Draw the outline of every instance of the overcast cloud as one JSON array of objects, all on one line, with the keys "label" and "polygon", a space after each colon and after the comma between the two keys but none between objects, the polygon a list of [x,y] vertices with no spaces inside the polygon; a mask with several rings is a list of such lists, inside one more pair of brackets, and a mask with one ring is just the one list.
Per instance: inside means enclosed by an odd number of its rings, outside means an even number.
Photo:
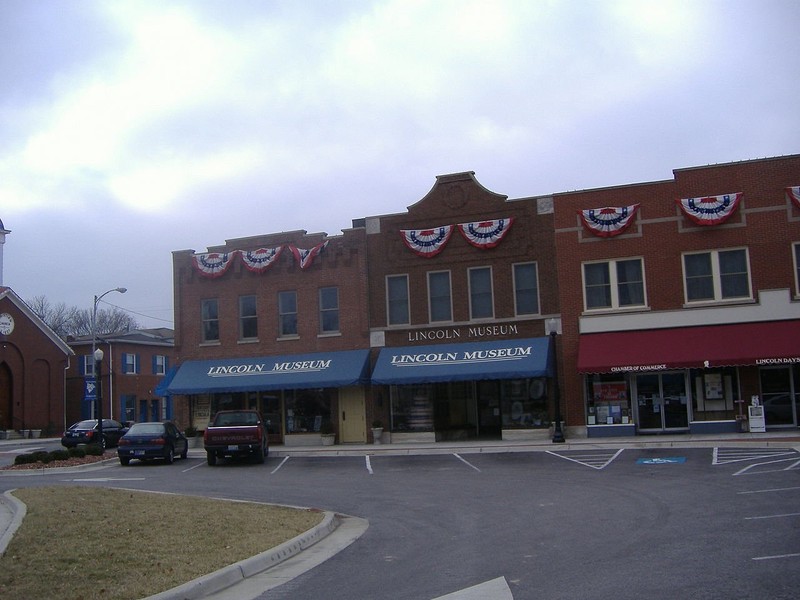
[{"label": "overcast cloud", "polygon": [[199,252],[232,238],[299,229],[336,235],[355,218],[402,211],[428,193],[437,175],[470,170],[489,189],[512,198],[670,178],[674,168],[800,153],[800,3],[795,0],[526,1],[410,0],[364,1],[175,1],[1,0],[0,5],[0,218],[11,233],[6,239],[4,282],[25,299],[44,294],[50,301],[91,308],[92,296],[121,285],[129,293],[105,297],[147,326],[172,326],[172,250],[193,249]]}]

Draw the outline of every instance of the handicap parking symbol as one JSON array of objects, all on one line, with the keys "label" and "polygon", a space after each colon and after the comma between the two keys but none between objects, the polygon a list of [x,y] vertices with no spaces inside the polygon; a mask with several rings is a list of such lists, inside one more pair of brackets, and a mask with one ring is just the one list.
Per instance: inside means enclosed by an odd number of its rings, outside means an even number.
[{"label": "handicap parking symbol", "polygon": [[685,457],[658,457],[656,458],[641,458],[637,460],[637,464],[657,465],[658,464],[678,464],[687,462]]}]

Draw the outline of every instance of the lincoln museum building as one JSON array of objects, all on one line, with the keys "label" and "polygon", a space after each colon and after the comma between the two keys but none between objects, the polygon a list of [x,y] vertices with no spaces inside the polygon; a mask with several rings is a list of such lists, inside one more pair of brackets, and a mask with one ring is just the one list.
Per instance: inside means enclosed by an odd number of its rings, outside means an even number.
[{"label": "lincoln museum building", "polygon": [[471,171],[438,176],[429,192],[397,213],[359,218],[339,235],[293,231],[229,240],[204,252],[184,250],[173,252],[175,314],[174,367],[164,383],[177,421],[203,430],[214,411],[232,407],[258,408],[269,422],[271,443],[318,445],[321,432],[332,427],[340,444],[373,442],[373,426],[383,427],[382,443],[484,439],[527,440],[552,436],[559,417],[568,437],[632,436],[666,432],[734,432],[746,429],[749,406],[759,404],[768,429],[798,428],[800,400],[800,155],[675,170],[668,180],[513,199],[484,188]]}]

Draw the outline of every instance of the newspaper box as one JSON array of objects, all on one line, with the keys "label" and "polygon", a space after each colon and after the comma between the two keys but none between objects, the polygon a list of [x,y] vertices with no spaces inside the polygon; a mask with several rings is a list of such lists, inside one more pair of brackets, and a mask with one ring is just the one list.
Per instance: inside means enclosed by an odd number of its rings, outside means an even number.
[{"label": "newspaper box", "polygon": [[752,405],[748,407],[749,427],[750,432],[765,432],[766,430],[765,424],[764,409],[763,405],[757,404],[759,405]]}]

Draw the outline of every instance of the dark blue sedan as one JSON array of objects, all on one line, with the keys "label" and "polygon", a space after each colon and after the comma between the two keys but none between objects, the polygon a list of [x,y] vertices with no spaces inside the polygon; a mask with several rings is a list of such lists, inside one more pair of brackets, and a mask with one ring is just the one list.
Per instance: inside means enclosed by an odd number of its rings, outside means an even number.
[{"label": "dark blue sedan", "polygon": [[175,457],[187,458],[188,452],[188,441],[184,434],[171,422],[146,422],[132,424],[127,432],[120,438],[117,450],[120,463],[124,466],[128,466],[132,458],[144,461],[155,459],[162,459],[168,464],[172,463]]}]

